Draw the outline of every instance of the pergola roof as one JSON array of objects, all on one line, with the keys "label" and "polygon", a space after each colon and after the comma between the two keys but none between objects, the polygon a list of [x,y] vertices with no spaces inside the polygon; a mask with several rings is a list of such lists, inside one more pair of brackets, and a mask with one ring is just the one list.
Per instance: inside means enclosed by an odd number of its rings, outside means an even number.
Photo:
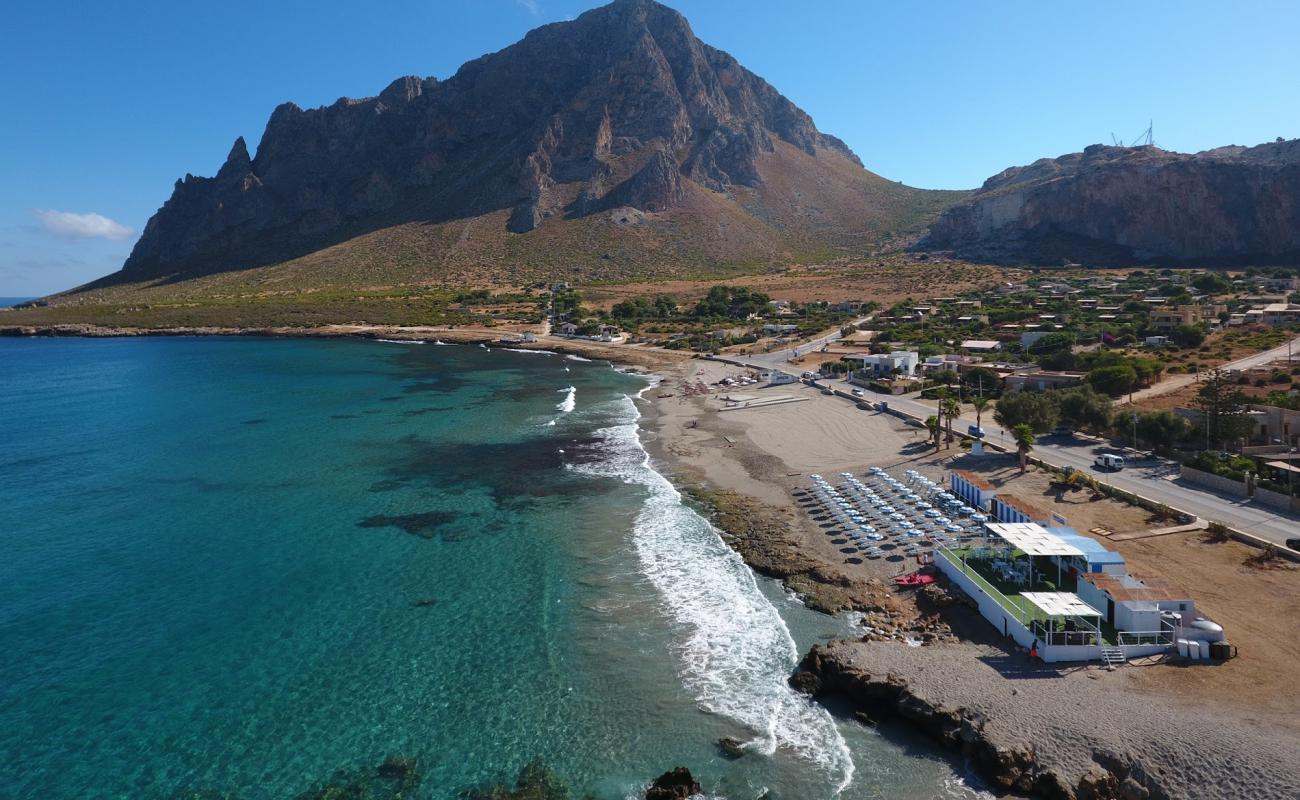
[{"label": "pergola roof", "polygon": [[1084,556],[1083,550],[1066,542],[1037,523],[988,523],[987,527],[989,531],[1031,556]]},{"label": "pergola roof", "polygon": [[1101,613],[1080,599],[1077,594],[1062,592],[1022,592],[1020,596],[1051,617],[1070,616],[1100,617]]}]

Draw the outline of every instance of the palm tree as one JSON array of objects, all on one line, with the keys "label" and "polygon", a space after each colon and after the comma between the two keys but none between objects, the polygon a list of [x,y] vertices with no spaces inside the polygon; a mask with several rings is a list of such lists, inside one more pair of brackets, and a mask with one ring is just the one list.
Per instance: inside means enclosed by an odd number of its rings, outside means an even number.
[{"label": "palm tree", "polygon": [[1035,442],[1035,435],[1031,426],[1027,424],[1020,424],[1012,428],[1013,437],[1016,444],[1020,460],[1020,473],[1025,473],[1027,469],[1027,458]]},{"label": "palm tree", "polygon": [[970,401],[977,415],[977,427],[981,427],[982,413],[989,405],[989,400],[981,396],[977,396]]},{"label": "palm tree", "polygon": [[940,411],[942,415],[946,417],[947,427],[947,435],[946,440],[950,445],[953,439],[953,421],[961,414],[961,403],[956,397],[946,396],[941,399],[940,406]]},{"label": "palm tree", "polygon": [[938,417],[934,415],[930,415],[925,421],[925,425],[929,432],[935,448],[937,452],[939,448],[939,440],[942,427],[941,423]]}]

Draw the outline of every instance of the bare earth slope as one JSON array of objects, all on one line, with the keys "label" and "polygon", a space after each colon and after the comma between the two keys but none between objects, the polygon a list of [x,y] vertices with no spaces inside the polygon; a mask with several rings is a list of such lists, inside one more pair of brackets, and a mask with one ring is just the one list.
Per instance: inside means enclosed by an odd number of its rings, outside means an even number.
[{"label": "bare earth slope", "polygon": [[871,174],[841,141],[818,131],[809,116],[729,55],[697,40],[683,16],[651,0],[618,0],[572,20],[539,27],[513,46],[467,63],[447,81],[406,76],[375,96],[306,111],[288,102],[273,112],[254,157],[240,138],[214,178],[185,176],[150,222],[121,271],[87,287],[181,281],[204,275],[278,265],[297,274],[299,285],[346,286],[400,283],[516,283],[539,277],[613,279],[720,272],[863,252],[892,237],[919,233],[940,209],[962,193],[916,190]]},{"label": "bare earth slope", "polygon": [[1094,266],[1118,266],[1147,263],[1254,264],[1300,264],[1300,139],[1250,147],[1225,147],[1194,154],[1173,153],[1150,146],[1132,147],[1092,146],[1081,152],[1011,168],[989,179],[979,190],[941,215],[918,248],[953,251],[965,258],[1015,264],[1076,262]]}]

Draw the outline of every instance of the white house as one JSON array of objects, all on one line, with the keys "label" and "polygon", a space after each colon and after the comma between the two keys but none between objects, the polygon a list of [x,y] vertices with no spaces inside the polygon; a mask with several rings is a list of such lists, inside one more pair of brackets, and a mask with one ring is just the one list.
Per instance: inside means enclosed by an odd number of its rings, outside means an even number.
[{"label": "white house", "polygon": [[918,351],[894,351],[887,354],[854,354],[843,356],[843,360],[851,362],[862,362],[860,370],[870,372],[874,375],[888,375],[897,372],[902,375],[911,376],[915,374],[920,359]]},{"label": "white house", "polygon": [[1178,613],[1184,622],[1191,622],[1195,617],[1195,604],[1185,591],[1149,578],[1139,578],[1129,574],[1115,574],[1103,572],[1081,574],[1077,589],[1079,596],[1086,602],[1102,611],[1104,616],[1117,630],[1132,632],[1153,632],[1162,631],[1161,612]]},{"label": "white house", "polygon": [[993,340],[963,340],[960,345],[961,349],[971,352],[992,352],[1001,350],[1002,346],[1000,342]]}]

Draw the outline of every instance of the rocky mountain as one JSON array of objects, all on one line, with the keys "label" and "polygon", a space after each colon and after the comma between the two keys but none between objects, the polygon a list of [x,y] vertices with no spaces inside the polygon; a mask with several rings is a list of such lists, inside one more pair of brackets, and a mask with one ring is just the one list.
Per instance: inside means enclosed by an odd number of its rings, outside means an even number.
[{"label": "rocky mountain", "polygon": [[147,226],[122,270],[101,284],[177,279],[288,262],[301,274],[422,281],[507,280],[528,272],[596,277],[649,276],[861,253],[888,237],[917,232],[960,192],[923,192],[870,174],[842,141],[818,131],[808,115],[729,55],[699,41],[681,14],[650,0],[618,0],[572,20],[535,29],[515,45],[465,64],[450,79],[400,77],[377,96],[304,111],[290,102],[274,109],[254,156],[240,137],[213,178],[185,176]]},{"label": "rocky mountain", "polygon": [[989,179],[979,190],[943,213],[917,248],[953,251],[961,257],[1005,263],[1057,264],[1063,260],[1097,266],[1118,266],[1149,263],[1215,265],[1300,263],[1300,140],[1280,141],[1252,147],[1225,147],[1194,154],[1168,152],[1152,146],[1122,147],[1095,145],[1077,153],[1009,169]]}]

